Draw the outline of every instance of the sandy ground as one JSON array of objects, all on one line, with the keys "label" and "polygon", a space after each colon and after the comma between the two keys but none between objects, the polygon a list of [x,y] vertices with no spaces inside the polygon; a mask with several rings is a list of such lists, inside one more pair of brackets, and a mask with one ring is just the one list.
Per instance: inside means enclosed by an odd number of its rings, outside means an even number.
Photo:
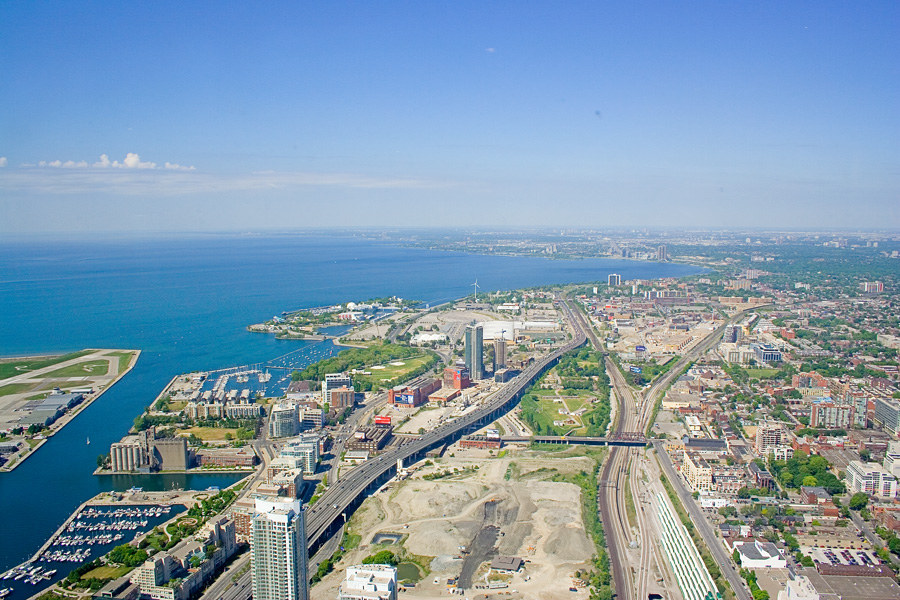
[{"label": "sandy ground", "polygon": [[[414,589],[402,593],[407,598],[442,598],[451,596],[445,584],[447,579],[458,576],[463,563],[460,548],[468,546],[482,526],[485,503],[495,500],[499,507],[491,524],[499,526],[500,534],[495,547],[498,554],[516,556],[528,561],[520,572],[511,577],[508,588],[500,590],[472,589],[465,594],[469,598],[495,597],[547,600],[588,597],[585,590],[575,593],[568,591],[575,570],[589,568],[593,545],[584,530],[581,514],[579,488],[572,484],[542,480],[552,474],[546,471],[529,477],[529,472],[551,468],[561,472],[576,472],[590,467],[591,461],[583,457],[559,458],[522,449],[508,448],[504,458],[495,458],[485,450],[464,450],[454,446],[432,466],[421,466],[409,479],[391,484],[365,502],[351,520],[351,530],[363,536],[360,547],[348,553],[334,571],[312,590],[312,596],[318,598],[335,597],[346,567],[361,562],[363,558],[386,546],[371,546],[374,535],[385,532],[400,533],[406,536],[400,545],[409,553],[429,557],[431,571]],[[462,474],[431,481],[423,479],[423,475],[458,468]],[[511,463],[515,463],[518,476],[504,479]],[[482,565],[475,578],[475,582],[484,582],[486,566]]]}]

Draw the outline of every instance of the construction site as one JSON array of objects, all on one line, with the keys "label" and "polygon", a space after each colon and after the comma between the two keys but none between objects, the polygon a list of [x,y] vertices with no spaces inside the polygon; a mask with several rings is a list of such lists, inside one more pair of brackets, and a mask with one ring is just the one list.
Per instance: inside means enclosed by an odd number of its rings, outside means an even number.
[{"label": "construction site", "polygon": [[575,576],[590,569],[594,546],[584,529],[580,487],[564,480],[594,467],[594,460],[583,455],[555,456],[549,469],[546,453],[514,445],[499,451],[452,446],[440,457],[420,463],[365,501],[348,524],[348,533],[359,538],[359,545],[345,553],[339,565],[313,589],[318,597],[334,596],[345,568],[385,549],[394,552],[401,560],[401,585],[405,565],[416,565],[420,574],[406,580],[404,596],[411,598],[444,598],[453,594],[464,594],[468,598],[535,598],[545,600],[588,597],[588,590]]}]

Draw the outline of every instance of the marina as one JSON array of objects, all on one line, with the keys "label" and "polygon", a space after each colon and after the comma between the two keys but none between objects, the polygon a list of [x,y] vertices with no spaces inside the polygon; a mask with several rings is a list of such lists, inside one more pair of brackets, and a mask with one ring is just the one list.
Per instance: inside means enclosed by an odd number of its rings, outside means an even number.
[{"label": "marina", "polygon": [[156,398],[167,397],[174,402],[212,402],[250,404],[259,397],[279,397],[284,395],[291,380],[291,372],[303,368],[312,362],[332,356],[342,348],[333,344],[325,344],[314,346],[306,346],[282,355],[266,362],[207,371],[186,373],[174,377]]},{"label": "marina", "polygon": [[[29,561],[12,568],[0,575],[0,598],[9,598],[13,600],[24,600],[66,577],[70,571],[79,565],[102,556],[117,546],[131,541],[185,511],[187,506],[179,503],[163,504],[138,504],[118,505],[86,503],[77,509],[64,524]],[[132,495],[144,492],[138,489],[132,491]]]}]

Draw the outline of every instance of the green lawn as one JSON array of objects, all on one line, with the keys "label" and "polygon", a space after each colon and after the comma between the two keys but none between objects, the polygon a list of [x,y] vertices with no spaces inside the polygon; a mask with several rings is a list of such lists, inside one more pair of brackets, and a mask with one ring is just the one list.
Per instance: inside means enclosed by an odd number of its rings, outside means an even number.
[{"label": "green lawn", "polygon": [[180,429],[177,433],[188,435],[193,434],[204,441],[224,441],[226,438],[226,434],[230,433],[234,439],[237,439],[237,428],[199,427],[190,427],[192,428]]},{"label": "green lawn", "polygon": [[119,364],[118,365],[118,373],[123,373],[128,367],[134,354],[134,351],[122,351],[118,352],[111,352],[106,355],[118,357]]},{"label": "green lawn", "polygon": [[43,376],[49,378],[77,377],[88,376],[102,376],[108,374],[108,362],[105,358],[78,363],[52,371]]},{"label": "green lawn", "polygon": [[420,355],[409,358],[402,358],[390,362],[403,363],[402,365],[393,365],[389,363],[382,365],[384,369],[375,369],[371,367],[365,368],[372,374],[365,376],[357,375],[353,378],[372,380],[376,385],[380,384],[382,380],[390,380],[398,377],[405,378],[407,374],[412,372],[427,362],[429,357],[426,355]]},{"label": "green lawn", "polygon": [[15,383],[13,384],[8,384],[0,387],[0,396],[16,394],[32,390],[33,388],[37,387],[35,383]]},{"label": "green lawn", "polygon": [[124,575],[131,571],[134,568],[123,566],[118,567],[106,566],[102,566],[91,570],[81,576],[82,581],[93,578],[102,579],[115,579]]},{"label": "green lawn", "polygon": [[80,351],[60,356],[42,357],[27,359],[13,360],[0,362],[0,379],[4,379],[27,372],[61,363],[91,353],[91,350]]},{"label": "green lawn", "polygon": [[575,400],[564,400],[565,405],[554,400],[555,396],[552,391],[542,389],[537,404],[537,409],[534,413],[535,420],[543,426],[552,430],[552,435],[562,435],[570,432],[574,435],[585,435],[585,428],[578,425],[555,426],[553,421],[564,421],[571,418],[577,423],[581,423],[581,418],[570,415],[559,414],[559,410],[568,405],[570,413],[589,403],[589,397]]},{"label": "green lawn", "polygon": [[774,377],[780,370],[776,369],[756,368],[758,369],[746,369],[747,372],[750,378],[764,379],[768,379]]}]

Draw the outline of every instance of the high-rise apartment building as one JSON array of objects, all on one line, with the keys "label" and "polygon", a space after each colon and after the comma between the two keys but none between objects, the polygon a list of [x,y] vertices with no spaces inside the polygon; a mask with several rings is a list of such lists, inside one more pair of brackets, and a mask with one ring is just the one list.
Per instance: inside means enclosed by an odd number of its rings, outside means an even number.
[{"label": "high-rise apartment building", "polygon": [[880,293],[884,291],[884,286],[883,282],[879,281],[872,282],[861,282],[860,286],[862,291],[865,293]]},{"label": "high-rise apartment building", "polygon": [[664,262],[668,260],[667,247],[664,243],[658,246],[657,253],[657,257],[659,261]]},{"label": "high-rise apartment building", "polygon": [[621,285],[621,275],[612,273],[608,275],[608,286],[617,286]]},{"label": "high-rise apartment building", "polygon": [[473,324],[466,327],[465,334],[465,364],[473,381],[477,381],[483,379],[483,329],[481,325]]},{"label": "high-rise apartment building", "polygon": [[503,337],[495,339],[493,342],[494,350],[494,370],[495,372],[500,369],[506,367],[507,364],[506,359],[506,341]]},{"label": "high-rise apartment building", "polygon": [[292,403],[282,403],[275,405],[272,409],[269,424],[269,431],[270,437],[275,438],[292,437],[298,433],[300,424],[298,414],[298,408],[296,404]]},{"label": "high-rise apartment building", "polygon": [[309,600],[308,581],[308,559],[306,542],[305,515],[299,500],[281,501],[274,499],[256,499],[255,512],[251,527],[251,551],[252,595],[255,600]]},{"label": "high-rise apartment building", "polygon": [[330,401],[330,390],[337,389],[342,387],[351,388],[352,385],[350,376],[346,373],[332,373],[325,375],[325,379],[322,385],[322,402],[326,403]]},{"label": "high-rise apartment building", "polygon": [[780,424],[770,423],[762,423],[757,427],[755,448],[757,453],[761,456],[765,457],[778,446],[786,445],[787,441],[787,436],[785,430]]},{"label": "high-rise apartment building", "polygon": [[280,456],[301,459],[304,473],[310,475],[315,473],[320,456],[318,439],[311,436],[308,438],[303,438],[285,445],[281,451]]}]

